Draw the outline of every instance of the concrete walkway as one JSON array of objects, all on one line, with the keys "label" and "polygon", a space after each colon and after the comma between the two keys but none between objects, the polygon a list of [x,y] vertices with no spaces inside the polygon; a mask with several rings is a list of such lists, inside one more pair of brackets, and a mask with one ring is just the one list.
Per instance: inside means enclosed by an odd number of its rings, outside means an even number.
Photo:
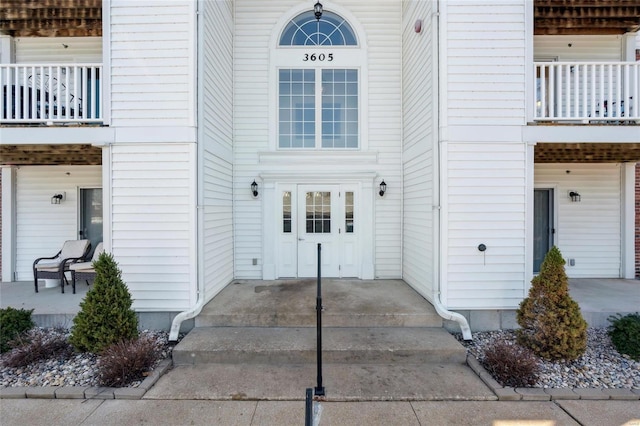
[{"label": "concrete walkway", "polygon": [[[640,426],[640,401],[595,401],[580,400],[548,402],[522,401],[515,402],[495,401],[334,402],[322,402],[320,425],[393,425],[431,425],[475,425],[514,426],[518,425],[555,426],[567,425],[604,426]],[[280,426],[304,424],[304,401],[214,401],[192,400],[44,400],[30,399],[0,400],[0,421],[3,426],[24,425],[72,426],[77,425],[225,425],[269,425]]]}]

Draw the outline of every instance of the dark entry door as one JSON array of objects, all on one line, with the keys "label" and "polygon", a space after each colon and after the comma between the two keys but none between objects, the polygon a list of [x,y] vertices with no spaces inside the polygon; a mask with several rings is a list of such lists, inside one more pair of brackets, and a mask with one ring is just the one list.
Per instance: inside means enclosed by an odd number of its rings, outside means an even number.
[{"label": "dark entry door", "polygon": [[554,243],[554,239],[553,198],[553,189],[534,189],[534,244],[533,251],[534,255],[533,264],[533,272],[538,273],[545,256]]}]

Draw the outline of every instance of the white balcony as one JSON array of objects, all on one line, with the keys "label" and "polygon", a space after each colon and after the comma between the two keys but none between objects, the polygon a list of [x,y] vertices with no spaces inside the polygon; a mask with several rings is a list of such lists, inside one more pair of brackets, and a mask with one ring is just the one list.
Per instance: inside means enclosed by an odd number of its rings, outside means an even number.
[{"label": "white balcony", "polygon": [[550,122],[573,122],[599,124],[634,124],[640,121],[640,62],[535,62],[536,88],[536,98],[534,108],[534,120]]},{"label": "white balcony", "polygon": [[0,64],[0,87],[2,87],[3,99],[0,103],[0,124],[28,124],[43,123],[47,124],[86,123],[100,124],[103,120],[103,90],[101,80],[102,64]]},{"label": "white balcony", "polygon": [[640,120],[640,62],[535,62],[536,76],[536,88],[535,121],[573,122],[611,124],[634,124]]}]

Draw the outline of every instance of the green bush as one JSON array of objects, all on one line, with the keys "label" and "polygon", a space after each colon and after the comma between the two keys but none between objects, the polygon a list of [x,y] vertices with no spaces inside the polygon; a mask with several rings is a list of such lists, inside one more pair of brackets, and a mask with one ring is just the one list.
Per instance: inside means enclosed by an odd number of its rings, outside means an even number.
[{"label": "green bush", "polygon": [[625,316],[618,314],[615,316],[610,316],[608,320],[611,324],[608,328],[608,333],[616,350],[622,354],[626,354],[636,361],[640,361],[640,314],[636,312],[635,314],[629,314]]},{"label": "green bush", "polygon": [[16,338],[21,334],[33,328],[35,324],[32,319],[32,314],[33,310],[15,309],[11,307],[8,307],[4,309],[0,309],[0,353],[4,353],[11,349],[10,342]]},{"label": "green bush", "polygon": [[94,263],[96,277],[93,285],[80,305],[81,310],[74,319],[70,339],[71,344],[78,350],[98,353],[110,345],[120,341],[133,339],[138,336],[138,322],[135,312],[131,309],[132,299],[126,285],[121,278],[121,273],[112,255],[108,253],[102,253]]},{"label": "green bush", "polygon": [[516,314],[518,323],[522,328],[517,331],[518,342],[522,345],[529,348],[537,355],[549,360],[572,360],[577,358],[585,352],[587,343],[587,323],[583,318],[578,305],[569,295],[568,286],[568,280],[564,267],[565,262],[558,248],[554,246],[546,255],[541,267],[540,273],[532,279],[532,285],[529,292],[529,296],[522,301]]}]

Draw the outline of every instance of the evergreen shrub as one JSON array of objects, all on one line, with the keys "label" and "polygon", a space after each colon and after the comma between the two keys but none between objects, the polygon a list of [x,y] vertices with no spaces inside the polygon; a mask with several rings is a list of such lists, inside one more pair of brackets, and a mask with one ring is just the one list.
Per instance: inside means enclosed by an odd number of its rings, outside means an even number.
[{"label": "evergreen shrub", "polygon": [[517,331],[518,342],[522,345],[531,349],[536,355],[549,360],[572,360],[577,358],[585,352],[587,343],[587,323],[583,318],[578,305],[569,295],[568,280],[564,267],[565,262],[559,249],[554,246],[546,255],[539,274],[533,278],[528,297],[522,301],[516,313],[517,322],[522,328]]},{"label": "evergreen shrub", "polygon": [[92,287],[87,293],[80,305],[81,310],[74,319],[70,339],[71,344],[79,351],[98,353],[110,345],[120,341],[133,339],[138,336],[138,322],[135,312],[131,309],[132,299],[127,287],[122,280],[120,271],[111,253],[102,253],[93,265],[96,272],[96,277]]},{"label": "evergreen shrub", "polygon": [[615,316],[610,316],[608,320],[611,324],[608,328],[608,333],[614,346],[619,353],[628,355],[636,361],[640,361],[640,313],[636,313],[623,316],[620,313]]},{"label": "evergreen shrub", "polygon": [[35,324],[32,319],[32,314],[33,310],[17,309],[10,307],[0,309],[0,353],[4,353],[11,349],[12,346],[10,342],[15,339],[21,334],[33,328]]}]

